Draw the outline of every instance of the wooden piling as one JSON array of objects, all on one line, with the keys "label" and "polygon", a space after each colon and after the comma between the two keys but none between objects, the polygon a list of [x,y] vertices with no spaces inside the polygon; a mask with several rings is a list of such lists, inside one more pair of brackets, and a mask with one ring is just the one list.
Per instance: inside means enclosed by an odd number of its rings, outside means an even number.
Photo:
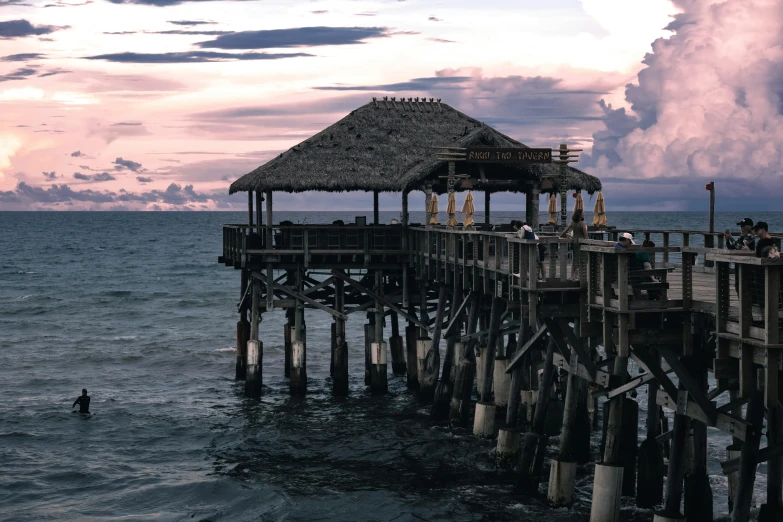
[{"label": "wooden piling", "polygon": [[295,307],[286,308],[286,314],[287,322],[284,326],[284,375],[286,378],[290,378],[292,344],[293,340],[296,311]]},{"label": "wooden piling", "polygon": [[247,343],[247,360],[245,384],[245,396],[250,397],[260,397],[262,388],[263,346],[259,339],[260,307],[261,294],[258,282],[252,282],[252,299],[251,322],[250,339]]},{"label": "wooden piling", "polygon": [[[707,425],[699,420],[691,419],[693,454],[693,465],[691,470],[686,473],[684,487],[684,515],[689,522],[712,522],[714,518],[713,513],[713,497],[707,469]],[[696,357],[690,360],[688,367],[690,373],[701,390],[706,394],[708,390],[708,383],[707,366],[710,360],[705,352],[706,348],[701,342],[695,349]]]},{"label": "wooden piling", "polygon": [[755,379],[752,384],[750,398],[747,409],[746,422],[750,425],[746,426],[745,438],[741,452],[738,486],[731,515],[731,522],[748,522],[752,503],[761,434],[764,415],[764,394],[756,388]]},{"label": "wooden piling", "polygon": [[554,339],[549,335],[544,366],[540,382],[537,401],[530,430],[525,434],[520,453],[519,462],[520,483],[523,487],[537,489],[541,471],[540,463],[543,463],[543,455],[545,451],[547,438],[545,431],[546,416],[554,380],[554,366],[553,362],[555,347]]},{"label": "wooden piling", "polygon": [[406,366],[407,374],[407,381],[406,381],[408,389],[414,390],[418,389],[418,369],[416,345],[418,338],[419,327],[412,323],[408,323],[405,330],[406,338],[406,346],[407,362]]},{"label": "wooden piling", "polygon": [[[767,459],[767,502],[760,507],[759,522],[770,522],[783,520],[783,503],[781,499],[783,480],[783,457],[778,455]],[[767,448],[780,447],[783,442],[783,408],[774,406],[767,409]]]},{"label": "wooden piling", "polygon": [[[451,373],[455,356],[455,347],[457,343],[457,338],[461,333],[461,329],[455,329],[456,334],[452,333],[447,339],[447,348],[445,354],[441,377],[436,387],[433,398],[432,415],[436,417],[447,417],[452,396],[452,377]],[[453,294],[450,300],[449,311],[449,323],[460,320],[456,315],[456,308],[461,305],[462,298],[461,279],[457,277],[454,283]]]},{"label": "wooden piling", "polygon": [[419,390],[420,399],[424,401],[431,401],[434,397],[435,389],[437,385],[438,375],[440,368],[440,358],[439,345],[441,338],[441,331],[447,303],[447,290],[446,286],[441,286],[439,290],[438,305],[432,337],[431,345],[430,345],[425,358]]},{"label": "wooden piling", "polygon": [[[659,420],[660,409],[657,403],[657,394],[659,386],[656,380],[652,380],[648,386],[646,432],[646,437],[639,447],[638,456],[636,499],[637,506],[643,508],[651,508],[661,503],[663,499],[663,493],[665,470],[663,454],[661,445],[656,439],[660,431]],[[649,353],[655,364],[659,364],[660,358],[652,348]]]},{"label": "wooden piling", "polygon": [[[333,379],[333,394],[336,396],[343,396],[347,395],[349,391],[348,352],[348,346],[346,341],[345,324],[345,320],[339,317],[335,317],[335,345],[332,381]],[[335,289],[335,310],[343,314],[345,309],[344,303],[345,297],[343,280],[336,278],[334,283]]]},{"label": "wooden piling", "polygon": [[579,378],[577,374],[579,360],[576,350],[572,347],[570,354],[569,367],[567,378],[560,446],[558,457],[551,462],[548,492],[548,501],[550,506],[557,507],[569,506],[572,502],[576,474],[575,443],[575,435],[573,431],[575,426],[576,412],[579,395]]},{"label": "wooden piling", "polygon": [[[290,378],[290,392],[293,394],[305,394],[307,387],[306,356],[306,342],[304,326],[304,309],[302,301],[297,298],[296,303],[294,325],[294,330],[292,338]],[[297,272],[296,276],[297,284],[297,288],[301,293],[302,281],[302,276],[301,272]]]},{"label": "wooden piling", "polygon": [[[382,395],[387,393],[388,388],[387,365],[387,345],[383,338],[384,307],[380,299],[376,299],[375,304],[375,316],[373,342],[370,345],[370,381],[371,393],[374,395]],[[375,292],[379,297],[383,297],[383,274],[380,270],[375,272]]]},{"label": "wooden piling", "polygon": [[399,333],[399,322],[397,312],[391,312],[391,326],[392,334],[389,339],[389,343],[392,359],[392,370],[394,374],[399,375],[406,374],[406,370],[405,349],[403,345],[403,340]]},{"label": "wooden piling", "polygon": [[246,376],[246,345],[249,338],[249,324],[244,313],[243,312],[236,326],[236,349],[237,355],[235,373],[235,380],[243,380]]},{"label": "wooden piling", "polygon": [[[476,365],[473,344],[472,340],[462,345],[463,351],[456,368],[449,417],[450,427],[465,426],[469,419],[471,399],[473,392],[473,386],[476,370]],[[471,335],[475,333],[477,327],[480,304],[480,294],[472,291],[471,296],[469,316],[467,322],[467,334]]]}]

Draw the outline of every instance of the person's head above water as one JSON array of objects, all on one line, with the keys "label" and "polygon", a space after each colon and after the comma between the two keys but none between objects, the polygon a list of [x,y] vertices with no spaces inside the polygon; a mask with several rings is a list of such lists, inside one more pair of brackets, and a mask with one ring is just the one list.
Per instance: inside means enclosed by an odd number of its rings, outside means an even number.
[{"label": "person's head above water", "polygon": [[86,396],[88,392],[87,393],[87,389],[82,389],[82,395],[85,396]]}]

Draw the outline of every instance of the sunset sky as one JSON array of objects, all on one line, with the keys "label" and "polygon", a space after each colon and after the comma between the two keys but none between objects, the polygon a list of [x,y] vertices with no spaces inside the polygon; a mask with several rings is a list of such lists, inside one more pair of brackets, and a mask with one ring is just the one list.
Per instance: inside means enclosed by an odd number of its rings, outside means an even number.
[{"label": "sunset sky", "polygon": [[[602,179],[608,209],[699,210],[706,208],[705,181],[717,181],[719,210],[781,209],[783,149],[783,4],[776,0],[443,0],[225,0],[0,0],[0,210],[53,209],[241,209],[247,204],[244,196],[227,196],[230,182],[378,96],[435,97],[531,146],[555,147],[563,141],[586,150],[576,166]],[[322,198],[308,194],[280,196],[275,206],[289,209],[368,208],[373,203],[370,195],[353,193]],[[520,209],[524,196],[498,196],[497,208]],[[399,195],[385,195],[381,207],[399,209]]]}]

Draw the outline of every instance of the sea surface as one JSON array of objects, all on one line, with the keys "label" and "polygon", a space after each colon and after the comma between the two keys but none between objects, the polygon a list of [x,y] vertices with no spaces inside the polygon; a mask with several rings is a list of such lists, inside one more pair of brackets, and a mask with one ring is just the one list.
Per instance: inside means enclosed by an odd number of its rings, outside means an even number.
[{"label": "sea surface", "polygon": [[[362,317],[349,319],[350,397],[333,399],[329,374],[329,315],[308,309],[308,395],[292,398],[283,375],[283,312],[265,313],[260,331],[264,345],[264,391],[259,401],[243,398],[243,384],[234,380],[236,307],[239,300],[239,272],[218,264],[222,238],[220,224],[246,221],[246,213],[0,212],[0,521],[95,521],[310,521],[504,520],[556,522],[587,519],[591,494],[591,466],[580,467],[574,508],[552,510],[539,497],[515,490],[512,474],[496,471],[492,457],[493,444],[430,419],[428,408],[406,390],[404,377],[390,375],[388,396],[371,397],[363,382]],[[620,227],[707,229],[705,213],[609,213],[609,223]],[[709,453],[715,512],[726,518],[726,481],[718,468],[728,442],[711,431]],[[341,213],[276,212],[276,220],[325,224],[373,213],[352,211]],[[716,230],[722,230],[746,216],[767,220],[773,230],[783,230],[783,213],[718,213]],[[90,391],[92,417],[72,414],[71,405],[83,387]],[[632,499],[623,499],[623,521],[652,520],[651,512],[634,508]],[[492,221],[503,222],[524,217],[512,212],[496,212]],[[758,504],[764,499],[763,464],[757,484]],[[381,212],[383,223],[399,217],[398,212]],[[597,457],[599,432],[595,432],[592,446]],[[557,449],[558,439],[550,438],[550,451]]]}]

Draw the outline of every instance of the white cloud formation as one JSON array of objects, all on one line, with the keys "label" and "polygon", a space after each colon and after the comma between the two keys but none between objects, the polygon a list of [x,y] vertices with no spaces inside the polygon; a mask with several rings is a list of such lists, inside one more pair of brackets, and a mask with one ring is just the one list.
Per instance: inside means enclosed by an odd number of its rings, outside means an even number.
[{"label": "white cloud formation", "polygon": [[22,145],[19,139],[12,135],[0,135],[0,190],[7,189],[16,185],[17,179],[12,177],[7,173],[7,169],[11,166],[11,159]]},{"label": "white cloud formation", "polygon": [[783,16],[779,0],[675,0],[674,4],[682,10],[670,25],[677,33],[669,39],[656,39],[635,84],[626,86],[626,99],[631,109],[604,106],[607,128],[594,134],[593,156],[586,156],[581,165],[594,166],[593,172],[600,177],[654,178],[659,177],[693,177],[717,179],[778,177],[783,157]]}]

